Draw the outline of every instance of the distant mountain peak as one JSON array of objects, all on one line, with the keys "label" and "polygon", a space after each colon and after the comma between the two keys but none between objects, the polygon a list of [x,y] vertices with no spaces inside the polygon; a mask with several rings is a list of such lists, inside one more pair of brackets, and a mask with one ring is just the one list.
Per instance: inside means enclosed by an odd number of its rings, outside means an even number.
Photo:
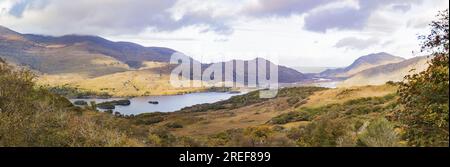
[{"label": "distant mountain peak", "polygon": [[0,25],[0,35],[4,35],[8,34],[15,35],[20,34],[10,29]]},{"label": "distant mountain peak", "polygon": [[[389,81],[399,82],[403,80],[406,75],[418,73],[425,70],[428,66],[427,60],[429,59],[428,56],[416,57],[409,59],[396,63],[387,64],[378,66],[364,70],[345,80],[340,86],[351,86],[372,85],[380,85],[385,83]],[[412,69],[416,69],[413,72]]]},{"label": "distant mountain peak", "polygon": [[401,57],[395,56],[391,54],[384,52],[380,52],[378,53],[374,53],[367,55],[362,56],[357,59],[349,66],[348,67],[335,69],[327,70],[321,73],[319,76],[335,78],[333,77],[342,78],[346,78],[351,76],[366,69],[371,68],[377,66],[404,61],[405,59]]},{"label": "distant mountain peak", "polygon": [[368,55],[362,56],[355,61],[361,60],[370,61],[385,59],[400,59],[405,60],[404,58],[396,56],[393,55],[385,52],[380,52],[378,53],[373,53]]},{"label": "distant mountain peak", "polygon": [[401,61],[405,60],[404,58],[392,55],[388,53],[384,52],[381,52],[377,53],[373,53],[368,55],[362,56],[354,61],[354,63],[353,63],[348,67],[346,68],[350,69],[363,64],[365,63],[372,64],[378,64],[382,63],[386,61]]}]

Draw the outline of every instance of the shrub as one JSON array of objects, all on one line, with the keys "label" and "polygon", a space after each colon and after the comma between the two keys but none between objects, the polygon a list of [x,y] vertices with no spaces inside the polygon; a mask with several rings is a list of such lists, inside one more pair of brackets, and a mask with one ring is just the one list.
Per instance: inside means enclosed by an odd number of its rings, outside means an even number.
[{"label": "shrub", "polygon": [[379,118],[370,123],[366,129],[359,135],[358,136],[359,142],[362,146],[377,147],[392,147],[399,146],[399,138],[397,132],[395,132],[394,127],[391,123],[384,118]]},{"label": "shrub", "polygon": [[252,147],[259,146],[263,146],[267,144],[268,142],[268,138],[272,135],[273,131],[270,128],[266,127],[249,127],[244,130],[244,135],[249,138],[248,139],[249,142]]},{"label": "shrub", "polygon": [[430,35],[421,37],[423,39],[422,50],[433,53],[433,57],[429,63],[428,69],[418,74],[410,75],[406,76],[404,81],[400,86],[398,93],[400,97],[399,101],[404,108],[396,114],[398,118],[404,125],[406,132],[404,137],[408,140],[409,144],[413,146],[449,146],[449,57],[449,9],[439,13],[437,21],[432,22]]},{"label": "shrub", "polygon": [[285,124],[290,122],[305,121],[310,121],[311,119],[311,115],[306,112],[301,111],[299,112],[291,112],[283,114],[280,115],[271,119],[270,123],[275,124]]},{"label": "shrub", "polygon": [[164,125],[169,128],[175,128],[173,129],[178,128],[183,128],[183,125],[177,122],[170,122],[172,123],[168,123]]},{"label": "shrub", "polygon": [[81,113],[79,108],[75,107],[65,98],[51,93],[45,89],[36,87],[33,81],[34,77],[28,70],[15,70],[0,59],[0,146],[12,146],[25,147],[29,146],[82,147],[115,146],[142,146],[137,140],[130,138],[124,133],[107,124],[97,124],[98,120],[94,117],[85,116]]},{"label": "shrub", "polygon": [[305,127],[301,127],[298,131],[299,132],[298,137],[297,145],[301,146],[318,147],[325,147],[338,146],[342,145],[343,141],[341,140],[346,139],[346,145],[353,145],[351,141],[347,141],[350,137],[349,137],[354,130],[351,125],[349,121],[342,120],[338,119],[335,119],[335,114],[329,114],[319,119],[314,121],[310,124]]},{"label": "shrub", "polygon": [[163,127],[155,127],[151,129],[149,134],[147,138],[147,143],[151,146],[165,147],[172,146],[174,145],[177,139],[176,138],[174,135],[172,135],[168,129]]}]

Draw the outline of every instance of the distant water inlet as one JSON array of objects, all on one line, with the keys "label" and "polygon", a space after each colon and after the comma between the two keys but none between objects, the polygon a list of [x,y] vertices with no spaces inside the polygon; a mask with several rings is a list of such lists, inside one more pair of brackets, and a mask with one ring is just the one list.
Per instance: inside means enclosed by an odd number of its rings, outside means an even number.
[{"label": "distant water inlet", "polygon": [[[215,92],[207,92],[203,93],[196,93],[180,95],[160,96],[153,96],[137,97],[129,99],[131,104],[126,106],[118,105],[113,110],[121,113],[122,114],[129,115],[133,114],[135,115],[143,113],[158,112],[171,112],[179,110],[183,108],[199,104],[212,103],[220,101],[229,99],[233,96],[239,95],[244,93]],[[69,99],[73,103],[77,101],[85,101],[89,103],[94,100],[98,105],[98,103],[107,102],[115,100],[121,100],[124,98],[112,98],[108,99]]]}]

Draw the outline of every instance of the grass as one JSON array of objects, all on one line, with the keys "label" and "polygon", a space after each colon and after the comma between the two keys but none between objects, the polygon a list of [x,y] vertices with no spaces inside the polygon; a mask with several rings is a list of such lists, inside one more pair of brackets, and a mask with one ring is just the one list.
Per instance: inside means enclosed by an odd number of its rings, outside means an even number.
[{"label": "grass", "polygon": [[351,117],[373,113],[380,113],[386,111],[392,111],[396,107],[395,94],[390,94],[382,97],[368,97],[350,100],[343,103],[329,104],[324,106],[318,107],[303,107],[297,110],[299,111],[294,111],[280,115],[271,119],[270,123],[275,124],[284,124],[292,122],[311,121],[317,117],[325,113],[331,112],[335,112],[340,114],[346,117]]},{"label": "grass", "polygon": [[[385,139],[389,139],[389,145],[397,145],[396,124],[379,118],[389,118],[389,113],[397,108],[394,94],[386,93],[394,87],[362,87],[347,89],[329,89],[313,87],[284,88],[279,90],[277,97],[270,99],[259,99],[259,91],[251,92],[245,95],[236,96],[231,99],[211,104],[198,105],[178,112],[166,113],[152,113],[136,115],[123,115],[111,112],[98,112],[95,108],[103,104],[90,104],[94,107],[75,107],[65,98],[33,85],[30,72],[13,72],[7,68],[0,66],[0,75],[0,84],[1,90],[0,103],[0,137],[0,145],[11,146],[163,146],[317,146],[362,146],[383,144]],[[129,105],[129,101],[111,101],[104,105]],[[76,89],[55,89],[56,91],[77,94]],[[365,92],[378,91],[379,96],[371,97]],[[381,138],[377,137],[381,132],[386,137]],[[372,124],[373,120],[380,120]],[[380,90],[386,90],[382,94]]]},{"label": "grass", "polygon": [[158,95],[170,95],[181,94],[204,91],[208,91],[208,88],[181,88],[173,87],[170,83],[170,68],[166,65],[159,64],[156,66],[151,66],[136,70],[119,71],[115,73],[107,73],[104,75],[84,75],[81,73],[69,73],[47,74],[39,75],[37,82],[39,85],[43,85],[51,87],[59,87],[64,86],[92,92],[108,94],[117,97],[143,96]]},{"label": "grass", "polygon": [[75,88],[67,86],[59,86],[55,87],[47,87],[46,89],[55,94],[61,95],[68,98],[76,98],[80,99],[95,98],[109,98],[112,96],[105,92],[103,92],[101,93],[87,90],[78,88]]}]

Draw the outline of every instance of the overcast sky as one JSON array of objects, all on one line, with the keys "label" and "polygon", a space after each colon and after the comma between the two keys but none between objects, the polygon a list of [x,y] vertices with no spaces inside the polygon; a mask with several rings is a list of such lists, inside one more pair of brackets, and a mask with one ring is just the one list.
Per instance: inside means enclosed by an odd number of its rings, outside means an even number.
[{"label": "overcast sky", "polygon": [[208,0],[78,0],[74,1],[50,0],[0,0],[0,24],[20,32],[50,35],[81,34],[98,35],[114,41],[130,41],[146,46],[159,46],[172,48],[204,62],[238,59],[251,59],[257,57],[265,57],[286,66],[321,66],[333,67],[349,65],[357,57],[376,52],[386,52],[407,58],[420,55],[417,36],[428,32],[428,24],[432,21],[439,10],[444,10],[449,4],[449,0]]}]

